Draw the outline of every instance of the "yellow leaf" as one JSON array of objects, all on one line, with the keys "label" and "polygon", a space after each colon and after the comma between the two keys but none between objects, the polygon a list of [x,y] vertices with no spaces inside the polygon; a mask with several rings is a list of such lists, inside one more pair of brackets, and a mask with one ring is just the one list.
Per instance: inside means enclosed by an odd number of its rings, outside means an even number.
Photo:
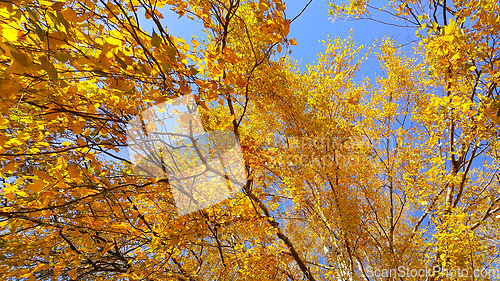
[{"label": "yellow leaf", "polygon": [[11,42],[16,42],[20,36],[20,33],[14,28],[10,26],[5,26],[5,24],[2,28],[2,37]]},{"label": "yellow leaf", "polygon": [[33,174],[40,178],[45,179],[43,180],[50,181],[51,179],[51,177],[46,173],[42,171],[34,171]]},{"label": "yellow leaf", "polygon": [[52,215],[51,211],[49,210],[45,210],[41,212],[42,217],[46,218],[50,218]]},{"label": "yellow leaf", "polygon": [[86,13],[84,14],[79,17],[78,17],[77,21],[79,22],[83,22],[89,18],[89,13]]},{"label": "yellow leaf", "polygon": [[111,79],[109,85],[110,88],[125,92],[130,90],[134,87],[128,83],[122,78],[113,78],[115,79]]},{"label": "yellow leaf", "polygon": [[59,169],[63,170],[67,168],[67,160],[65,158],[61,157],[59,157],[56,162],[56,168]]},{"label": "yellow leaf", "polygon": [[38,193],[40,191],[45,187],[45,183],[43,179],[37,179],[31,184],[26,187],[30,190],[30,191],[34,193]]},{"label": "yellow leaf", "polygon": [[72,164],[68,165],[68,173],[70,177],[72,180],[76,180],[80,179],[80,175],[76,165]]},{"label": "yellow leaf", "polygon": [[75,141],[77,142],[79,146],[85,146],[88,144],[82,139],[80,138]]},{"label": "yellow leaf", "polygon": [[445,35],[447,36],[443,36],[441,39],[444,41],[448,41],[449,42],[453,41],[453,36],[451,35]]},{"label": "yellow leaf", "polygon": [[291,45],[298,45],[295,39],[293,38],[294,39],[290,39],[289,41]]},{"label": "yellow leaf", "polygon": [[[7,99],[5,100],[9,100],[15,97],[18,92],[21,88],[21,84],[20,83],[17,79],[14,79],[7,77],[3,79],[0,79],[0,97]],[[4,74],[8,73],[11,69],[9,66],[9,68]]]},{"label": "yellow leaf", "polygon": [[0,129],[7,129],[8,127],[9,122],[10,122],[9,120],[5,118],[0,116]]},{"label": "yellow leaf", "polygon": [[50,7],[52,8],[50,9],[59,10],[66,4],[63,2],[57,2]]},{"label": "yellow leaf", "polygon": [[113,228],[123,230],[128,230],[129,226],[124,222],[119,223],[121,224],[115,225],[114,224]]},{"label": "yellow leaf", "polygon": [[74,10],[70,9],[64,9],[61,13],[68,22],[76,22],[78,18],[78,16],[76,12]]},{"label": "yellow leaf", "polygon": [[164,19],[163,15],[157,10],[155,10],[154,13],[158,18],[163,19]]},{"label": "yellow leaf", "polygon": [[269,6],[269,2],[266,0],[260,0],[259,3],[259,9],[261,13],[262,13],[268,10]]},{"label": "yellow leaf", "polygon": [[15,171],[18,165],[16,162],[12,161],[13,162],[10,162],[5,166],[4,167],[2,170],[4,173],[13,172]]},{"label": "yellow leaf", "polygon": [[73,132],[75,135],[79,135],[82,134],[83,128],[84,128],[86,124],[83,122],[80,123],[76,125],[75,125],[71,128]]},{"label": "yellow leaf", "polygon": [[68,274],[72,280],[75,280],[76,279],[78,275],[75,269],[73,269],[69,271]]}]

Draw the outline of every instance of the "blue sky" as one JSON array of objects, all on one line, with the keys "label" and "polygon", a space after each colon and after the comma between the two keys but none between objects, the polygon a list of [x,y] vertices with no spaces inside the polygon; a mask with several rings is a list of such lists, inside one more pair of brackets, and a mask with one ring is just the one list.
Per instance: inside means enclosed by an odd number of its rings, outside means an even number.
[{"label": "blue sky", "polygon": [[[329,36],[332,38],[339,37],[343,39],[348,37],[352,29],[353,41],[360,45],[371,45],[376,39],[380,41],[384,37],[389,36],[403,43],[407,42],[406,38],[415,34],[408,34],[408,29],[404,28],[391,26],[369,20],[338,20],[333,23],[328,13],[329,6],[326,0],[317,0],[312,2],[298,19],[291,24],[289,38],[296,38],[299,45],[293,46],[292,56],[298,60],[302,58],[301,71],[306,63],[311,63],[317,59],[317,53],[324,51],[324,46],[318,40],[325,40]],[[286,1],[287,15],[291,19],[301,11],[308,1],[303,0],[297,1]],[[381,6],[386,5],[386,1],[382,1],[378,0],[369,2],[375,6]],[[390,18],[379,12],[375,17],[390,20]],[[371,73],[377,69],[373,68],[367,73]],[[379,66],[375,58],[375,66]]]}]

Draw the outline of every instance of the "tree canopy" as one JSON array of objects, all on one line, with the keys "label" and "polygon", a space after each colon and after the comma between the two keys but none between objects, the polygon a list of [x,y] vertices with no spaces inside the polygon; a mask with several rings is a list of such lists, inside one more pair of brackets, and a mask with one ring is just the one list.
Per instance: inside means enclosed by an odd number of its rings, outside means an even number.
[{"label": "tree canopy", "polygon": [[[493,269],[499,254],[500,218],[500,96],[498,92],[500,56],[500,5],[492,0],[395,0],[380,8],[364,1],[331,2],[329,12],[333,19],[378,21],[376,11],[389,13],[393,18],[385,24],[399,25],[417,32],[409,53],[394,39],[383,38],[369,46],[358,45],[351,37],[324,40],[324,51],[302,72],[288,48],[299,43],[288,35],[298,17],[288,18],[283,0],[132,0],[86,1],[13,0],[0,2],[0,167],[2,182],[0,197],[0,276],[2,280],[443,280],[490,280],[485,274],[473,277],[473,272]],[[220,148],[241,147],[240,174],[223,179],[235,189],[221,201],[181,211],[173,177],[159,174],[144,176],[137,172],[137,162],[123,152],[130,148],[130,126],[144,112],[189,95],[196,105],[203,130],[216,137]],[[162,23],[165,8],[203,24],[206,39],[174,37]],[[371,79],[358,75],[369,55],[379,59],[381,74]],[[433,268],[429,276],[414,275],[408,270]],[[450,276],[451,271],[466,268],[468,276]],[[198,148],[191,129],[191,143],[179,145]],[[195,117],[190,110],[188,132]],[[200,166],[211,169],[202,156]],[[230,163],[221,161],[225,171]]]}]

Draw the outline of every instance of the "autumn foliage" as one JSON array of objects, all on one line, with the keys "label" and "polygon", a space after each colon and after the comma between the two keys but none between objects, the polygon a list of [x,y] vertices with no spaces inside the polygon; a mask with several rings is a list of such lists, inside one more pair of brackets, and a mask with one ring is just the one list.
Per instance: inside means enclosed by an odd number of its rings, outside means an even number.
[{"label": "autumn foliage", "polygon": [[[361,46],[349,38],[328,39],[316,62],[300,72],[296,61],[290,55],[290,45],[301,44],[288,36],[296,18],[287,18],[282,0],[147,0],[23,1],[0,1],[0,173],[2,180],[0,199],[0,280],[427,280],[419,277],[371,277],[369,269],[438,268],[428,280],[437,280],[447,270],[459,268],[472,270],[490,268],[497,258],[500,206],[500,97],[498,93],[500,54],[500,7],[496,1],[484,0],[462,1],[390,1],[384,9],[362,1],[331,3],[330,15],[335,19],[372,19],[372,12],[380,8],[393,14],[393,23],[416,31],[412,52],[407,52],[395,41],[384,37],[370,46]],[[192,93],[206,131],[230,131],[239,137],[244,160],[245,182],[241,190],[220,203],[182,216],[177,210],[168,179],[137,176],[127,155],[127,123],[149,107]],[[162,23],[165,8],[203,24],[207,39],[173,37]],[[357,75],[368,56],[378,58],[382,74],[371,79]],[[472,280],[472,276],[444,278],[448,280]]]}]

